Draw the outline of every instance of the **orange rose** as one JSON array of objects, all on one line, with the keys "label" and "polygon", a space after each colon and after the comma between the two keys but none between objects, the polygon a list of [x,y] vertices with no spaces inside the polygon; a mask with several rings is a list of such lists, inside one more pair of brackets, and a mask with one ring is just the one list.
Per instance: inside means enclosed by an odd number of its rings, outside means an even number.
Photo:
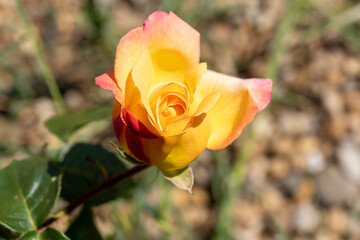
[{"label": "orange rose", "polygon": [[105,89],[113,91],[115,98],[112,117],[115,132],[120,144],[126,153],[137,159],[150,165],[154,165],[163,170],[175,170],[187,167],[205,148],[214,149],[221,149],[226,147],[238,137],[246,125],[253,120],[256,113],[264,109],[270,101],[271,97],[272,81],[268,79],[250,79],[244,80],[207,70],[207,63],[199,63],[200,45],[200,37],[199,33],[173,13],[167,13],[158,11],[150,15],[142,26],[131,31],[120,40],[117,49],[114,70],[100,76],[96,78],[96,84]]}]

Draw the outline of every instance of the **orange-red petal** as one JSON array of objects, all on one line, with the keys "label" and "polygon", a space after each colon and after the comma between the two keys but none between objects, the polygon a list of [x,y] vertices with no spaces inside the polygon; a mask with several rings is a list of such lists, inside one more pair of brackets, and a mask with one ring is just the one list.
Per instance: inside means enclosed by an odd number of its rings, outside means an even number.
[{"label": "orange-red petal", "polygon": [[95,84],[106,90],[111,90],[113,93],[116,100],[120,101],[122,95],[120,90],[116,82],[114,74],[114,70],[112,70],[99,76],[95,78]]},{"label": "orange-red petal", "polygon": [[121,109],[121,116],[124,123],[135,135],[144,138],[148,138],[150,139],[159,137],[153,133],[139,120],[131,113],[126,109],[123,106]]},{"label": "orange-red petal", "polygon": [[132,130],[126,126],[121,115],[121,110],[122,108],[120,103],[116,101],[115,102],[113,106],[112,116],[112,120],[114,131],[119,142],[124,151],[131,156],[139,160],[148,164],[151,164],[149,159],[148,158],[145,154],[144,147],[142,142],[142,138],[134,134]]}]

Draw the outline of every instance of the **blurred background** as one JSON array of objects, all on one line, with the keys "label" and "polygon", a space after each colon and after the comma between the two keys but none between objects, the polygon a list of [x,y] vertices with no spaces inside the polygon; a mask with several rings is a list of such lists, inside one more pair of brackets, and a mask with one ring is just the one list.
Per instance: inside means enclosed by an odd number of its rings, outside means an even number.
[{"label": "blurred background", "polygon": [[[94,77],[112,69],[116,47],[120,38],[130,30],[141,25],[150,13],[157,10],[173,11],[201,33],[201,59],[208,63],[209,69],[244,78],[265,77],[273,79],[274,87],[272,102],[228,149],[213,152],[207,150],[192,165],[195,175],[193,195],[172,186],[153,168],[137,176],[138,188],[134,190],[132,198],[119,200],[95,208],[95,223],[104,239],[233,239],[256,240],[279,239],[360,240],[360,2],[353,0],[197,0],[12,0],[0,0],[0,166],[4,167],[14,159],[21,159],[31,154],[52,153],[64,144],[46,129],[44,121],[59,114],[45,82],[56,79],[67,108],[71,113],[111,104],[114,95],[95,86]],[[93,121],[72,135],[70,142],[83,141],[101,145],[114,152],[110,142],[115,140],[110,123],[110,113],[101,120]],[[67,219],[55,226],[64,232],[72,219]]]}]

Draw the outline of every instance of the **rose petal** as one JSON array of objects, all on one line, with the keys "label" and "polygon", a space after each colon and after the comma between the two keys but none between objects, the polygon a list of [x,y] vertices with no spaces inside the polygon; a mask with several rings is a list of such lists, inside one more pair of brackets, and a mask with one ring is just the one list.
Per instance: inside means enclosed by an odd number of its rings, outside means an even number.
[{"label": "rose petal", "polygon": [[150,160],[152,165],[155,165],[163,170],[173,170],[185,168],[200,155],[205,148],[210,134],[210,121],[205,117],[206,113],[193,119],[193,127],[188,128],[187,131],[180,135],[165,137],[162,139],[146,139],[143,141],[145,154]]},{"label": "rose petal", "polygon": [[123,135],[125,125],[121,117],[121,104],[117,101],[115,101],[113,105],[112,114],[112,119],[114,131],[116,136],[119,142]]},{"label": "rose petal", "polygon": [[115,101],[112,114],[113,124],[114,130],[121,146],[124,150],[127,153],[139,160],[148,164],[156,166],[163,170],[174,170],[183,168],[187,166],[200,155],[205,148],[210,134],[210,123],[209,119],[205,118],[206,113],[194,118],[192,126],[184,133],[179,135],[167,137],[160,137],[152,139],[147,139],[137,136],[125,125],[120,116],[121,106],[119,102]]},{"label": "rose petal", "polygon": [[166,13],[161,11],[157,11],[150,15],[147,20],[143,24],[143,28],[145,35],[145,43],[148,49],[149,49],[153,52],[164,49],[175,50],[184,55],[190,63],[195,64],[199,63],[200,47],[200,35],[198,32],[172,12]]},{"label": "rose petal", "polygon": [[192,121],[193,117],[191,116],[187,116],[174,121],[167,124],[166,128],[162,134],[164,136],[171,136],[180,134],[187,130],[189,126],[191,126]]},{"label": "rose petal", "polygon": [[220,97],[220,92],[214,92],[204,97],[206,98],[201,99],[201,101],[197,108],[197,109],[194,115],[197,116],[198,116],[201,114],[209,112],[217,103]]},{"label": "rose petal", "polygon": [[145,49],[143,38],[143,31],[141,27],[134,29],[128,33],[123,37],[121,39],[117,47],[115,62],[115,69],[114,67],[116,81],[123,95],[119,101],[123,106],[124,100],[126,94],[125,89],[127,79],[130,72],[138,58],[142,53]]},{"label": "rose petal", "polygon": [[[197,64],[199,60],[200,50],[200,34],[188,24],[171,12],[169,14],[164,12],[159,11],[151,14],[141,27],[135,29],[126,34],[120,41],[117,47],[115,62],[115,77],[118,85],[122,93],[119,98],[119,103],[124,104],[124,99],[126,94],[125,89],[127,79],[130,72],[136,62],[146,48],[154,53],[160,50],[169,51],[159,54],[161,60],[163,55],[167,60],[170,53],[175,53],[175,61],[177,56],[184,56],[190,64]],[[169,63],[174,61],[167,61]]]},{"label": "rose petal", "polygon": [[271,97],[272,81],[269,79],[252,79],[244,80],[237,78],[228,76],[211,71],[208,71],[203,77],[200,82],[197,89],[202,96],[216,91],[221,93],[220,98],[216,104],[215,107],[210,110],[207,117],[211,120],[211,132],[207,148],[212,149],[220,149],[225,147],[228,145],[238,137],[246,125],[252,121],[256,113],[264,109],[269,104]]},{"label": "rose petal", "polygon": [[141,97],[141,101],[148,113],[150,117],[152,124],[153,122],[155,127],[156,125],[156,119],[151,109],[148,97],[149,88],[155,83],[156,79],[155,71],[153,66],[151,57],[148,51],[144,50],[140,57],[138,59],[132,70],[132,78],[135,85],[139,91]]},{"label": "rose petal", "polygon": [[245,79],[246,83],[247,86],[252,97],[258,108],[258,111],[262,111],[269,103],[271,99],[272,84],[273,84],[271,80],[269,79]]},{"label": "rose petal", "polygon": [[207,69],[207,63],[201,63],[191,68],[186,72],[185,77],[185,83],[188,88],[189,92],[190,92],[191,96],[195,93],[196,89],[197,86],[202,76],[206,73]]},{"label": "rose petal", "polygon": [[149,138],[149,139],[153,138],[157,138],[159,136],[157,136],[153,133],[140,121],[131,113],[125,108],[123,106],[121,109],[121,116],[124,123],[133,133],[134,134],[140,137],[145,138]]},{"label": "rose petal", "polygon": [[120,90],[116,82],[114,74],[114,70],[112,70],[95,78],[95,84],[106,90],[110,90],[113,91],[114,96],[116,100],[120,101],[122,99],[122,95]]},{"label": "rose petal", "polygon": [[126,125],[121,117],[121,110],[122,108],[120,103],[116,101],[115,102],[113,106],[112,117],[112,119],[114,131],[119,142],[121,146],[127,154],[129,154],[133,157],[139,160],[148,164],[150,164],[150,160],[146,157],[142,141],[142,138],[141,138],[133,133]]},{"label": "rose petal", "polygon": [[147,129],[156,134],[157,132],[157,128],[150,122],[149,117],[147,111],[142,103],[139,90],[137,88],[134,83],[131,75],[130,75],[126,83],[126,95],[127,93],[124,103],[124,108],[143,124],[145,125]]}]

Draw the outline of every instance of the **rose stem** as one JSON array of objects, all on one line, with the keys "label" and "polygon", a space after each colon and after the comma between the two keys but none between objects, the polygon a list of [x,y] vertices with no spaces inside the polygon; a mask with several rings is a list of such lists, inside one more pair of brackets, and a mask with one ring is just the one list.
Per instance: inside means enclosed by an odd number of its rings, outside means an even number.
[{"label": "rose stem", "polygon": [[69,215],[78,207],[84,203],[88,201],[100,193],[112,187],[118,183],[142,171],[148,167],[150,166],[148,165],[140,165],[124,171],[117,175],[110,177],[105,181],[97,187],[92,190],[69,204],[68,206],[54,214],[57,217],[52,217],[46,220],[39,228],[39,230],[40,230],[60,219],[59,214],[60,212],[62,217],[65,214]]}]

